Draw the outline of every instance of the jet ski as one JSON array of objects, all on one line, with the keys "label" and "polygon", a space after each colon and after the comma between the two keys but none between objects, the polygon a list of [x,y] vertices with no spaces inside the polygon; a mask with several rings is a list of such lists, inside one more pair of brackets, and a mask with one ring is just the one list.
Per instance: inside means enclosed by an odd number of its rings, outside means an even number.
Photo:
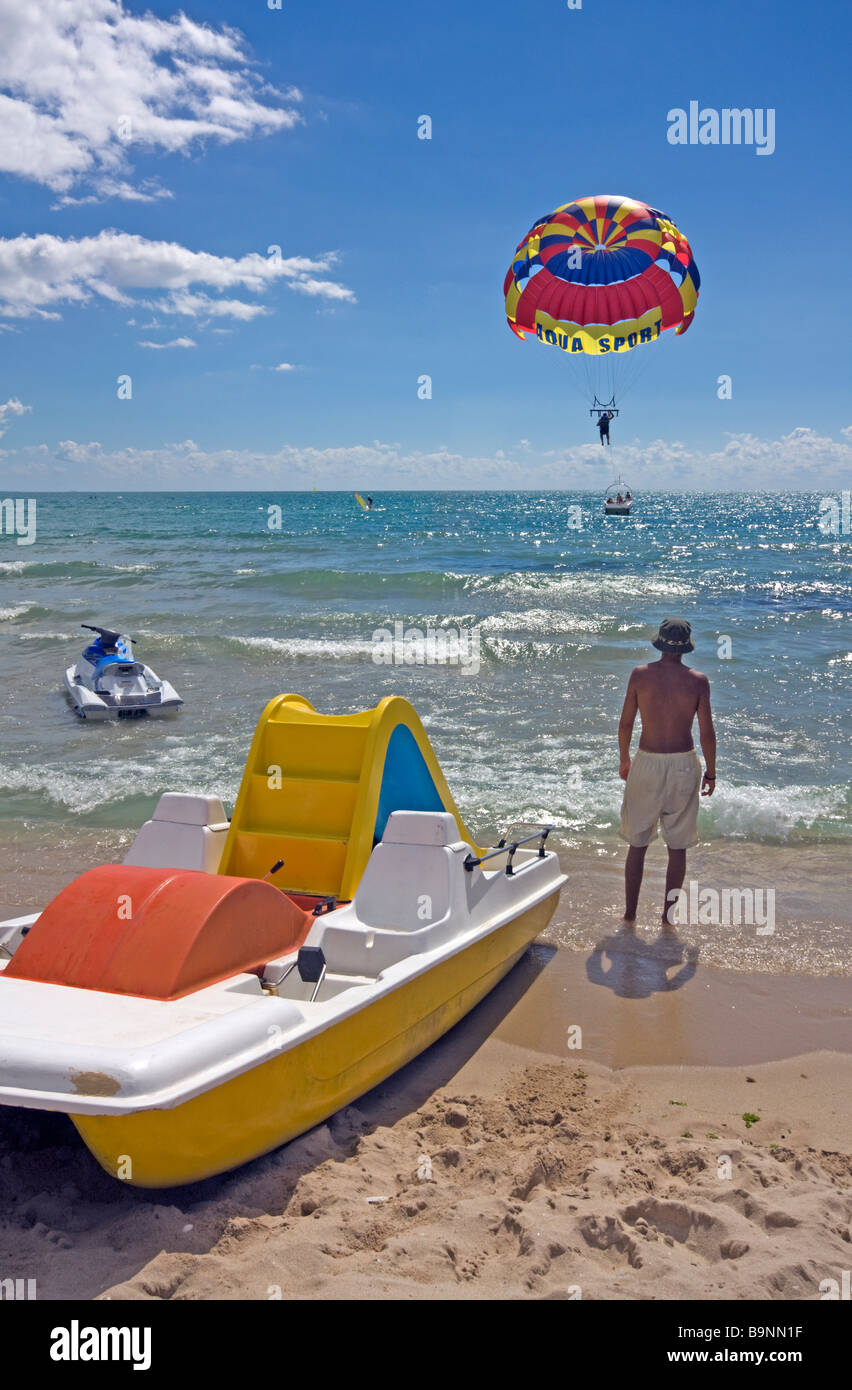
[{"label": "jet ski", "polygon": [[164,715],[176,712],[184,703],[170,683],[161,679],[147,666],[135,659],[132,650],[133,639],[106,628],[83,624],[83,628],[98,634],[83,652],[76,665],[65,671],[65,688],[76,714],[82,719],[93,720],[122,719]]},{"label": "jet ski", "polygon": [[511,968],[552,917],[565,877],[547,841],[550,826],[515,826],[491,849],[477,847],[459,816],[422,725],[407,701],[389,696],[374,709],[350,716],[323,716],[299,696],[273,699],[257,727],[232,820],[217,797],[166,793],[122,862],[88,870],[66,887],[42,913],[0,923],[0,1104],[68,1113],[95,1158],[114,1177],[142,1187],[168,1187],[230,1170],[300,1135],[381,1082],[455,1025]]}]

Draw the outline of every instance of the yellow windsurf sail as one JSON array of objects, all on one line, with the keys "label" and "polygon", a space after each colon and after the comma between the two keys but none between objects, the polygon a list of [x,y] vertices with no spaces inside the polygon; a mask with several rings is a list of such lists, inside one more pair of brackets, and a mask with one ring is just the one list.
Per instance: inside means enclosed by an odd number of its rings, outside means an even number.
[{"label": "yellow windsurf sail", "polygon": [[367,510],[367,504],[365,500],[359,493],[355,492],[354,496],[359,505],[363,510]]}]

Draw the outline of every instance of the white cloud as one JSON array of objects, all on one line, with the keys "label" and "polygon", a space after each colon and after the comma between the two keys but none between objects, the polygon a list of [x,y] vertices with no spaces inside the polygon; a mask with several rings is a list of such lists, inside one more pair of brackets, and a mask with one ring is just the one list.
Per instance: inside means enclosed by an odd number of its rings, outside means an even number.
[{"label": "white cloud", "polygon": [[320,296],[330,299],[346,300],[351,298],[351,292],[344,287],[325,280],[318,280],[306,277],[294,280],[292,288],[311,296]]},{"label": "white cloud", "polygon": [[163,199],[174,199],[173,191],[163,187],[154,180],[144,180],[140,185],[134,186],[124,180],[114,180],[104,177],[99,180],[99,192],[78,197],[62,195],[55,207],[82,206],[103,202],[105,198],[114,197],[133,202],[149,203]]},{"label": "white cloud", "polygon": [[194,293],[187,291],[178,291],[170,294],[166,299],[149,303],[147,307],[160,312],[196,318],[201,317],[229,317],[247,322],[270,311],[264,306],[233,299],[215,299],[204,293]]},{"label": "white cloud", "polygon": [[648,444],[618,441],[617,470],[597,442],[584,444],[559,454],[554,451],[545,457],[563,459],[570,471],[574,485],[590,486],[589,469],[594,469],[597,479],[603,475],[618,470],[628,479],[634,478],[647,488],[703,491],[717,489],[780,491],[834,486],[833,478],[847,487],[852,462],[852,435],[841,429],[842,442],[820,434],[810,427],[801,426],[776,439],[765,439],[749,434],[723,434],[724,442],[718,449],[696,450],[678,441],[655,440]]},{"label": "white cloud", "polygon": [[[68,463],[89,486],[118,487],[244,488],[249,487],[302,488],[455,489],[463,483],[472,490],[535,489],[599,491],[610,479],[598,443],[584,444],[561,453],[500,450],[490,455],[466,455],[447,448],[420,450],[379,442],[327,448],[308,448],[286,445],[271,452],[247,449],[204,450],[191,440],[151,449],[105,449],[99,444],[64,441],[36,466],[33,450],[24,450],[20,473],[27,478],[35,471],[48,482],[62,477]],[[717,450],[701,451],[661,440],[619,447],[619,465],[637,494],[653,490],[666,492],[715,490],[832,492],[848,486],[852,464],[852,430],[846,429],[842,443],[802,426],[782,438],[762,440],[750,435],[732,436]],[[5,476],[14,478],[16,466],[11,452],[4,460]]]},{"label": "white cloud", "polygon": [[[162,312],[193,317],[228,316],[247,320],[267,311],[263,306],[234,299],[216,298],[206,292],[190,291],[190,286],[202,285],[219,292],[241,288],[257,295],[282,279],[290,289],[299,289],[307,281],[310,285],[325,284],[327,297],[354,302],[353,291],[332,281],[316,282],[314,272],[331,270],[337,259],[332,252],[313,260],[305,257],[280,258],[251,253],[237,259],[189,250],[177,243],[153,241],[137,235],[108,229],[92,237],[66,239],[45,233],[0,240],[0,313],[8,317],[58,318],[57,305],[86,304],[97,296],[125,306],[139,303]],[[136,291],[165,290],[167,298],[154,304],[134,298]]]},{"label": "white cloud", "polygon": [[44,184],[68,201],[77,202],[71,191],[82,184],[90,190],[85,196],[150,199],[170,195],[150,181],[138,187],[128,176],[133,151],[185,152],[204,139],[231,142],[292,127],[298,123],[301,94],[295,89],[281,92],[263,83],[255,72],[242,35],[231,27],[211,27],[179,13],[168,19],[133,13],[118,0],[40,0],[37,5],[0,0],[0,170]]},{"label": "white cloud", "polygon": [[0,405],[0,438],[4,435],[8,427],[7,421],[12,417],[19,416],[30,412],[33,407],[23,404],[18,398],[11,398],[4,403]]},{"label": "white cloud", "polygon": [[198,345],[193,339],[186,337],[179,337],[168,342],[162,343],[158,343],[151,341],[140,341],[138,345],[143,348],[157,350],[176,348],[193,348]]},{"label": "white cloud", "polygon": [[289,372],[297,369],[294,364],[283,362],[276,365],[273,370],[277,372]]}]

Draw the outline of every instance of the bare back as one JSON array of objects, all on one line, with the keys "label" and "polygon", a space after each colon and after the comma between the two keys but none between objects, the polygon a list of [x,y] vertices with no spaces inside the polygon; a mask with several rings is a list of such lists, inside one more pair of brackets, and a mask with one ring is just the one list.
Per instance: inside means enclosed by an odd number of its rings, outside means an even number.
[{"label": "bare back", "polygon": [[639,748],[648,752],[673,753],[688,751],[694,747],[692,729],[696,715],[700,718],[705,706],[709,717],[709,681],[707,677],[675,660],[664,659],[635,668],[631,675],[628,690],[628,700],[632,687],[642,724]]}]

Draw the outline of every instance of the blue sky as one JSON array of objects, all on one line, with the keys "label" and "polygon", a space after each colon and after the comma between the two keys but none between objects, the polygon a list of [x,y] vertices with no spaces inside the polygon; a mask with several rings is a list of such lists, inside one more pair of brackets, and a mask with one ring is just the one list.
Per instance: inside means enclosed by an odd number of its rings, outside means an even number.
[{"label": "blue sky", "polygon": [[[619,463],[647,486],[849,486],[852,442],[848,395],[848,53],[852,19],[841,5],[774,0],[652,8],[627,0],[538,4],[328,4],[318,7],[188,0],[183,25],[173,4],[119,5],[116,0],[50,0],[31,10],[0,0],[0,301],[1,486],[110,488],[217,487],[599,486],[601,456],[570,361],[533,341],[519,342],[505,325],[501,286],[513,249],[537,216],[591,192],[626,193],[667,211],[689,238],[703,279],[695,322],[686,337],[646,349],[648,362],[613,431]],[[666,113],[695,99],[703,107],[773,108],[776,150],[669,144]],[[286,272],[267,274],[269,246],[280,246]],[[732,377],[732,400],[716,398],[719,374]],[[116,398],[120,374],[132,377],[132,400]],[[432,399],[417,399],[419,375],[432,377]],[[421,114],[433,120],[431,141],[416,138]],[[134,139],[119,139],[116,122],[128,114]],[[38,256],[26,238],[49,236]]]}]

